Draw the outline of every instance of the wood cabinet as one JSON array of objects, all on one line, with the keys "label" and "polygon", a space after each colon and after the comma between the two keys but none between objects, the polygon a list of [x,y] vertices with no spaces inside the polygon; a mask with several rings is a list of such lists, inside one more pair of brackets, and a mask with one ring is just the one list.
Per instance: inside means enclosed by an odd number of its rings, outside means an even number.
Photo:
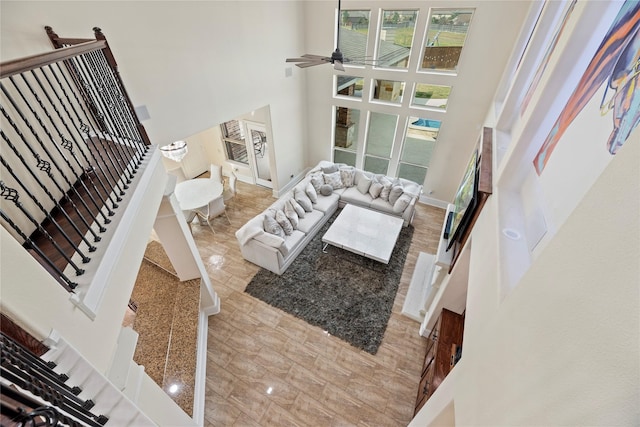
[{"label": "wood cabinet", "polygon": [[462,346],[464,323],[464,316],[446,309],[443,309],[428,338],[428,342],[423,367],[421,379],[419,386],[414,414],[418,412],[441,383],[457,361],[456,357],[456,353]]}]

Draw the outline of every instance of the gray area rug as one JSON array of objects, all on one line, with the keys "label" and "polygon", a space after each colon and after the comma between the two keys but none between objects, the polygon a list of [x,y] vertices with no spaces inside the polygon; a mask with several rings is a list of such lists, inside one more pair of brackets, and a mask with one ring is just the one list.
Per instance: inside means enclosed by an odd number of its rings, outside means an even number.
[{"label": "gray area rug", "polygon": [[389,263],[386,265],[329,245],[326,254],[322,252],[322,237],[341,210],[339,208],[281,277],[265,269],[261,269],[247,286],[245,292],[330,333],[371,354],[376,354],[387,326],[414,230],[412,226],[403,227]]}]

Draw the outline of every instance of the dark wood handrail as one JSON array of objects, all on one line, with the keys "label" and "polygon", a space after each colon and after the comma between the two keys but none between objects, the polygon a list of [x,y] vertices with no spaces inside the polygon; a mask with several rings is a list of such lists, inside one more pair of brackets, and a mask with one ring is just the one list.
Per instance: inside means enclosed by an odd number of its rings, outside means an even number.
[{"label": "dark wood handrail", "polygon": [[37,68],[45,66],[53,63],[62,61],[90,52],[106,48],[107,44],[105,40],[93,40],[73,46],[57,49],[53,51],[29,56],[22,58],[5,62],[0,65],[0,78],[5,78]]}]

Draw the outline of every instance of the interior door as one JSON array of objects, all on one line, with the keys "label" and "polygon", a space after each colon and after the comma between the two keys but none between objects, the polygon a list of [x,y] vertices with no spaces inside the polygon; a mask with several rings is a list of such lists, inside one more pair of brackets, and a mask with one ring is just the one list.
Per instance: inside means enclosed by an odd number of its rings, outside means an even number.
[{"label": "interior door", "polygon": [[273,188],[271,177],[270,158],[270,149],[265,126],[257,123],[247,122],[246,124],[249,137],[247,144],[251,152],[252,167],[256,184],[270,188]]}]

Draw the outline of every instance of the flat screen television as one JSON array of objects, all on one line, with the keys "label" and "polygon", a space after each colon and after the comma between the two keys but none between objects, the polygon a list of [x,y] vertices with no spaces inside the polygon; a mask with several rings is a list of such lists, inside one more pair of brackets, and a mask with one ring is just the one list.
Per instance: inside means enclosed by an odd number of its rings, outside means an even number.
[{"label": "flat screen television", "polygon": [[478,201],[478,183],[479,179],[478,160],[478,151],[476,148],[470,159],[459,187],[453,202],[454,208],[450,226],[448,230],[448,243],[447,250],[451,249],[454,243],[460,240],[468,226]]}]

